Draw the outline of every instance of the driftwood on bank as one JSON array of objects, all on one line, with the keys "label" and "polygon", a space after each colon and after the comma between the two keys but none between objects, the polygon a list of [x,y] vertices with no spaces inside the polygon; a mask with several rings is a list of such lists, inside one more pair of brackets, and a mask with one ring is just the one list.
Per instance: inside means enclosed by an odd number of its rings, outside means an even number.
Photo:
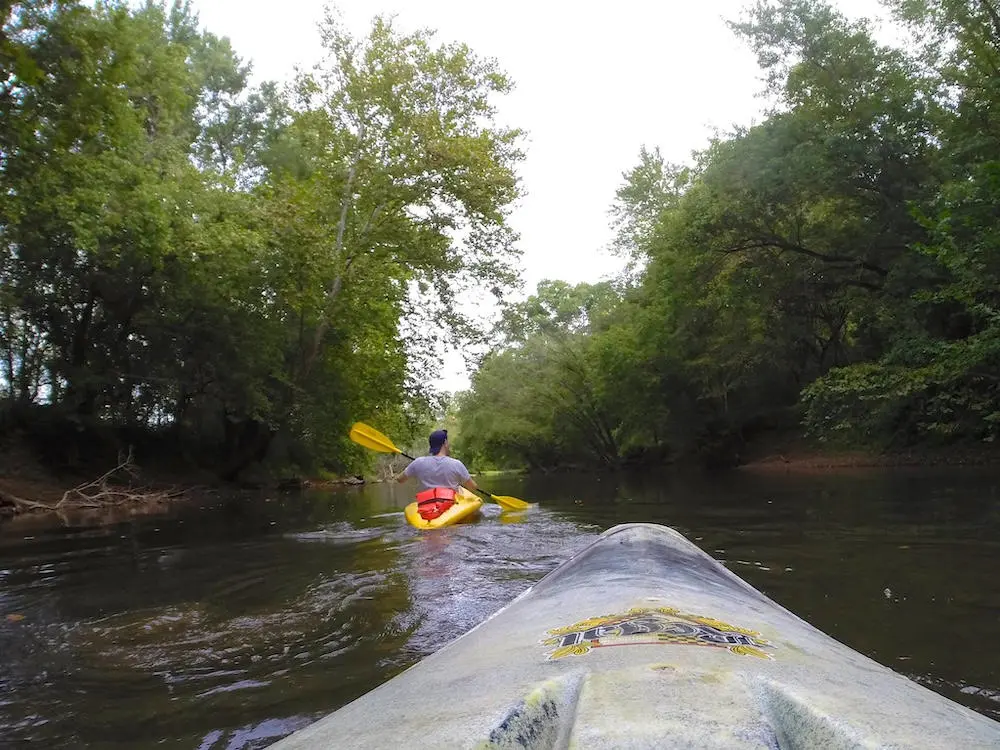
[{"label": "driftwood on bank", "polygon": [[0,489],[0,509],[5,505],[13,509],[13,514],[45,512],[56,512],[75,509],[95,509],[156,504],[176,499],[184,495],[186,491],[175,489],[157,489],[133,486],[132,482],[138,474],[130,450],[127,456],[116,466],[95,479],[78,485],[64,492],[59,502],[47,503],[26,499]]},{"label": "driftwood on bank", "polygon": [[4,491],[0,489],[0,512],[2,512],[2,506],[5,504],[12,508],[14,513],[54,510],[54,506],[39,502],[25,499]]}]

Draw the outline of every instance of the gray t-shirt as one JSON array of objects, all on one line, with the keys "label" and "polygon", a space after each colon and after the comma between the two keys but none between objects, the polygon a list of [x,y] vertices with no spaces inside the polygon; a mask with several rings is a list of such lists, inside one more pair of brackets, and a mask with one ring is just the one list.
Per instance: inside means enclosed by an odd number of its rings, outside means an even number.
[{"label": "gray t-shirt", "polygon": [[421,491],[435,487],[445,487],[455,489],[470,478],[470,473],[462,462],[448,456],[436,455],[430,455],[417,458],[408,465],[404,471],[404,475],[417,479]]}]

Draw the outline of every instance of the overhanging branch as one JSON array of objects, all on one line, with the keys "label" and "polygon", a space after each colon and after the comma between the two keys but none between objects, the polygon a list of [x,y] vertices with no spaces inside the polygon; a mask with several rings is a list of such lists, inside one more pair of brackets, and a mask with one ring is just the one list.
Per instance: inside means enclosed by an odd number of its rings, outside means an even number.
[{"label": "overhanging branch", "polygon": [[775,238],[751,241],[728,248],[727,253],[736,253],[751,250],[756,250],[776,248],[783,251],[792,252],[816,259],[829,264],[841,264],[850,267],[857,267],[876,274],[884,278],[888,276],[888,270],[877,265],[853,256],[845,255],[831,255],[812,250],[799,244],[786,241]]}]

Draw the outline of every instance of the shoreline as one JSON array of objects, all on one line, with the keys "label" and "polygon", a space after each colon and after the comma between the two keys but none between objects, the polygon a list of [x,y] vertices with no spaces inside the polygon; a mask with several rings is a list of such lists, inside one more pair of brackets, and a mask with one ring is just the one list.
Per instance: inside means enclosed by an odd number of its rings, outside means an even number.
[{"label": "shoreline", "polygon": [[1000,448],[973,446],[955,446],[951,447],[917,448],[902,450],[872,451],[858,450],[829,450],[801,448],[794,448],[753,459],[734,468],[738,470],[767,472],[832,471],[864,469],[925,468],[1000,467]]},{"label": "shoreline", "polygon": [[21,519],[61,518],[65,523],[96,522],[105,524],[114,523],[132,516],[149,515],[164,512],[176,504],[187,502],[197,495],[208,496],[213,490],[203,484],[185,482],[169,484],[153,480],[139,485],[109,482],[105,475],[94,479],[61,479],[56,476],[43,476],[33,471],[24,475],[9,471],[0,476],[0,523]]},{"label": "shoreline", "polygon": [[[9,465],[0,474],[0,524],[18,518],[58,517],[111,523],[124,517],[164,512],[173,506],[226,491],[236,492],[265,490],[292,491],[311,489],[327,490],[380,482],[378,478],[355,476],[332,478],[294,478],[251,484],[229,484],[206,480],[206,474],[180,474],[168,478],[160,472],[137,472],[130,476],[131,481],[101,483],[112,471],[95,479],[78,474],[58,475],[33,464]],[[1000,446],[984,444],[938,447],[917,447],[904,450],[839,450],[812,446],[793,438],[758,447],[745,462],[732,467],[736,471],[770,473],[813,473],[884,469],[1000,467]],[[95,502],[95,495],[109,498],[109,502]],[[508,472],[483,472],[484,475],[499,475]]]},{"label": "shoreline", "polygon": [[320,479],[290,478],[256,482],[228,483],[200,472],[165,474],[160,471],[144,472],[128,465],[123,475],[120,466],[96,478],[77,473],[65,475],[45,471],[36,464],[0,471],[0,524],[17,519],[41,519],[58,517],[67,522],[82,522],[114,523],[132,516],[150,515],[165,512],[178,505],[205,500],[220,494],[233,495],[258,493],[262,491],[293,492],[312,489],[329,490],[366,484],[379,481],[355,476]]}]

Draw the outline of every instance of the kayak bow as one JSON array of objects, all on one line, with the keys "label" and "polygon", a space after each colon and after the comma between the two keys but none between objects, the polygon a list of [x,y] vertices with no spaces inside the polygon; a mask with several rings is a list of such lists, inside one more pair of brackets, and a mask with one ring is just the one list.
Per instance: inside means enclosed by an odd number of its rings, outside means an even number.
[{"label": "kayak bow", "polygon": [[309,750],[328,747],[549,748],[966,748],[1000,747],[1000,724],[940,696],[843,645],[782,608],[672,530],[652,523],[616,526],[483,624],[382,686],[274,746],[283,750]]}]

